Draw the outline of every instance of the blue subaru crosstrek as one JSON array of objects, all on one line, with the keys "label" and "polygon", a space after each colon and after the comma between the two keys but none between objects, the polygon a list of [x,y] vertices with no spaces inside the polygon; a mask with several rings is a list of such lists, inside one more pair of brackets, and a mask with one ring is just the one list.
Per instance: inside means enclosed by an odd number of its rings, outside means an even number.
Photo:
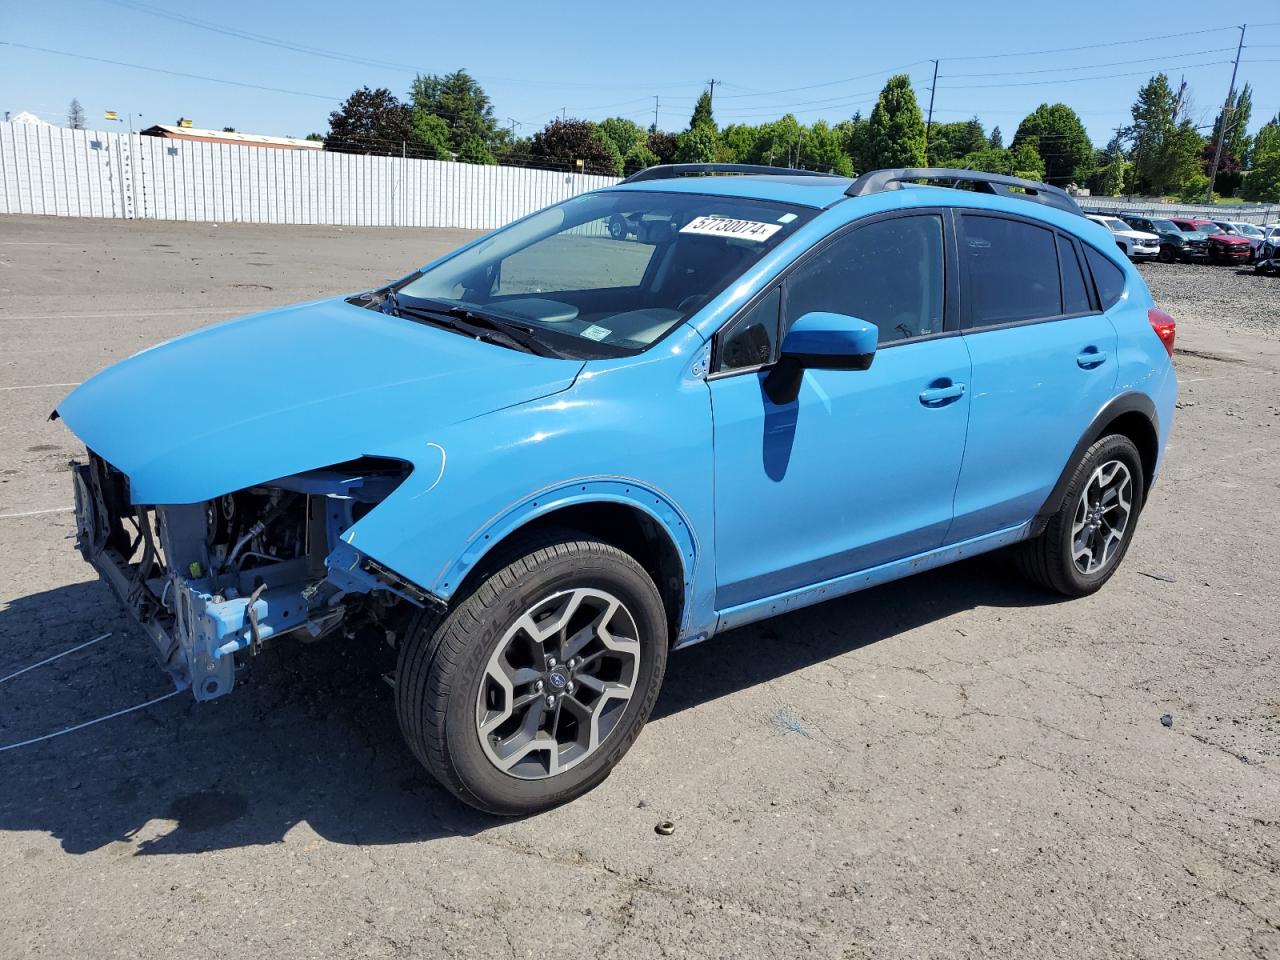
[{"label": "blue subaru crosstrek", "polygon": [[559,203],[490,234],[379,290],[282,308],[202,329],[119,362],[77,388],[55,411],[89,448],[75,475],[79,547],[139,621],[175,683],[203,701],[226,693],[263,643],[330,636],[396,647],[395,702],[401,728],[416,757],[463,801],[492,812],[517,815],[566,801],[598,785],[637,737],[656,700],[670,651],[744,624],[997,548],[1014,547],[1027,574],[1042,587],[1075,597],[1100,589],[1121,563],[1160,465],[1175,405],[1174,326],[1105,230],[1085,219],[1067,194],[1042,184],[967,171],[889,170],[847,179],[783,170],[700,165],[651,168],[616,186]]}]

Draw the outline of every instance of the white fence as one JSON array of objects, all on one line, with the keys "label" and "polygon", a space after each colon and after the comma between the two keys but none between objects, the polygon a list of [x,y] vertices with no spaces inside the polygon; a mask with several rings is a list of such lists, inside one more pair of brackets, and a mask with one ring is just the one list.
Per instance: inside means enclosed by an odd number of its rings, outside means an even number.
[{"label": "white fence", "polygon": [[491,229],[560,200],[615,183],[617,178],[539,170],[412,159],[174,140],[155,137],[0,122],[0,213],[231,222],[434,227]]},{"label": "white fence", "polygon": [[1155,199],[1099,197],[1077,197],[1077,203],[1088,212],[1111,212],[1141,214],[1150,217],[1166,218],[1175,216],[1192,217],[1259,224],[1273,223],[1280,219],[1280,204],[1210,205],[1178,202],[1166,203]]}]

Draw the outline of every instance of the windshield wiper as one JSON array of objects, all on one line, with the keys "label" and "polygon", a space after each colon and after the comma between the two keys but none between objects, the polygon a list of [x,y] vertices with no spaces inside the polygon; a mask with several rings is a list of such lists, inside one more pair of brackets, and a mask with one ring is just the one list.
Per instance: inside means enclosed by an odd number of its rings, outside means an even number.
[{"label": "windshield wiper", "polygon": [[406,304],[400,301],[396,291],[390,289],[383,300],[384,312],[435,322],[477,339],[500,344],[540,356],[564,359],[565,355],[539,339],[533,329],[503,318],[481,313],[463,306],[434,301],[426,301],[422,304]]}]

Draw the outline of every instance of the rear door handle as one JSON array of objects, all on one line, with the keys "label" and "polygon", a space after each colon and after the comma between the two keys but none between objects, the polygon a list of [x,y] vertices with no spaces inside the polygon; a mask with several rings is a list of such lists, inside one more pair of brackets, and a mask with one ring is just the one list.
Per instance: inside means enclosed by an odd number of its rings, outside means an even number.
[{"label": "rear door handle", "polygon": [[1077,365],[1084,369],[1093,369],[1105,363],[1108,358],[1108,353],[1101,351],[1096,347],[1091,346],[1084,349],[1076,358]]},{"label": "rear door handle", "polygon": [[941,380],[934,383],[919,394],[920,403],[926,407],[935,408],[947,405],[961,398],[965,392],[965,384],[953,382],[949,380]]}]

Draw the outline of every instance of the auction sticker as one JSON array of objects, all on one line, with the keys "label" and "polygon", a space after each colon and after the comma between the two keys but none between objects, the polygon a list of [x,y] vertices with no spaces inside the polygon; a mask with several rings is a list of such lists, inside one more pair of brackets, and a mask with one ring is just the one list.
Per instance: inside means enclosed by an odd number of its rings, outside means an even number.
[{"label": "auction sticker", "polygon": [[772,224],[755,221],[714,216],[701,216],[693,219],[681,229],[679,233],[738,238],[762,243],[783,227],[779,224]]}]

